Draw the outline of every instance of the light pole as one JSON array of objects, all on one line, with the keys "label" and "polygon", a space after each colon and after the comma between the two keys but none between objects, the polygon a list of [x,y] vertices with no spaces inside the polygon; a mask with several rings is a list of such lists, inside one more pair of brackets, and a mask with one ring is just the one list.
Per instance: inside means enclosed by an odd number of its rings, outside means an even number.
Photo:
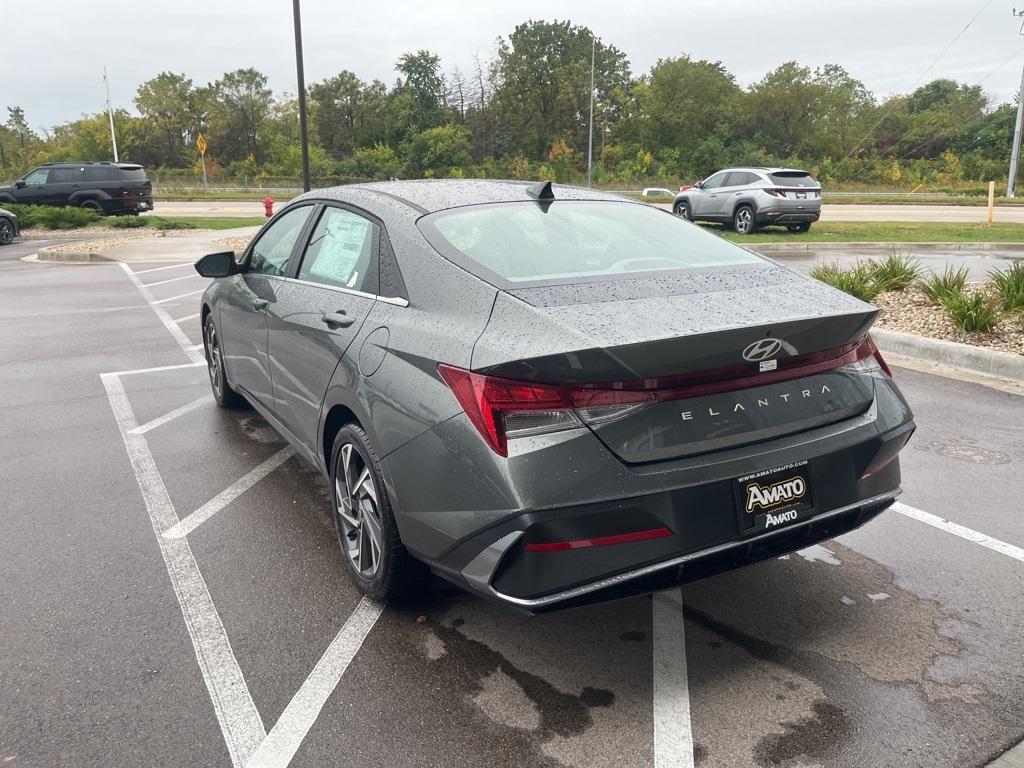
[{"label": "light pole", "polygon": [[589,120],[588,143],[587,183],[589,189],[592,185],[592,162],[593,140],[594,110],[594,66],[596,39],[592,36],[592,47],[590,83]]},{"label": "light pole", "polygon": [[293,9],[298,95],[303,184],[303,190],[307,192],[311,189],[310,178],[308,142],[308,132],[302,44],[300,10],[300,0],[293,0]]},{"label": "light pole", "polygon": [[[1018,93],[1018,104],[1009,170],[1007,190],[1007,197],[1012,199],[1015,195],[1018,165],[1021,143],[1022,121],[1024,117],[1024,69],[1022,69],[1021,89]],[[1014,8],[1012,12],[1015,17],[1024,19],[1024,11],[1019,12]],[[1020,34],[1024,34],[1024,25],[1023,23]]]},{"label": "light pole", "polygon": [[106,89],[106,102],[113,153],[113,158],[115,163],[119,162],[119,158],[115,132],[112,108],[107,67],[104,65],[103,78]]}]

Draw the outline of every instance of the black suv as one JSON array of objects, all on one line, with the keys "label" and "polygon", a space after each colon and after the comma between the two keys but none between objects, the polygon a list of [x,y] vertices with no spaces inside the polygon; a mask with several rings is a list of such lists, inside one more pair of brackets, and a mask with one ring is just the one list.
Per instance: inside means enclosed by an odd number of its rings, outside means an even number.
[{"label": "black suv", "polygon": [[43,165],[33,170],[9,187],[0,187],[0,205],[4,202],[78,207],[94,210],[102,214],[134,214],[153,209],[152,185],[142,166],[136,164],[104,162],[63,162]]}]

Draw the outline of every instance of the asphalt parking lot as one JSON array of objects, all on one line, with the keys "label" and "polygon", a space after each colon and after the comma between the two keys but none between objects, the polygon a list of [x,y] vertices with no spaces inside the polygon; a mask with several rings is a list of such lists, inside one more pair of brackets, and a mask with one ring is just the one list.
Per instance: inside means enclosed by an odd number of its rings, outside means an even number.
[{"label": "asphalt parking lot", "polygon": [[412,604],[386,607],[360,598],[344,574],[327,512],[327,489],[254,412],[216,409],[202,362],[198,299],[205,283],[185,264],[38,265],[20,261],[38,242],[0,248],[0,490],[0,765],[5,766],[609,766],[983,766],[1024,736],[1024,397],[901,368],[895,371],[917,417],[918,431],[903,457],[904,489],[899,505],[858,531],[799,553],[670,592],[526,620],[438,582]]}]

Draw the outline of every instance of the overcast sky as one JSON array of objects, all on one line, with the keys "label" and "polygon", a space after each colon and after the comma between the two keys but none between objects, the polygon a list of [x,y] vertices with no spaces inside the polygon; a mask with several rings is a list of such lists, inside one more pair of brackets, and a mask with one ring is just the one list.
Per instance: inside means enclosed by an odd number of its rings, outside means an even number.
[{"label": "overcast sky", "polygon": [[[487,59],[498,36],[505,36],[526,19],[565,20],[592,28],[600,39],[625,51],[635,73],[646,72],[657,59],[681,54],[721,61],[746,86],[789,58],[810,66],[839,63],[877,94],[900,92],[938,76],[976,83],[1024,47],[1008,0],[914,0],[676,0],[672,2],[600,2],[596,0],[489,2],[466,3],[453,0],[369,2],[302,0],[307,84],[348,68],[364,79],[395,80],[394,63],[402,52],[424,48],[440,53],[446,73],[454,66],[470,71],[474,52]],[[291,6],[289,0],[159,0],[99,5],[78,0],[21,1],[6,19],[9,26],[0,63],[0,107],[21,105],[33,127],[50,126],[103,108],[102,66],[109,66],[114,106],[133,110],[132,100],[138,84],[164,70],[183,72],[199,85],[216,79],[225,71],[252,65],[268,75],[275,92],[295,91]],[[1011,101],[1018,87],[1024,51],[982,83],[996,101]],[[984,5],[981,15],[926,76],[920,78],[930,63]]]}]

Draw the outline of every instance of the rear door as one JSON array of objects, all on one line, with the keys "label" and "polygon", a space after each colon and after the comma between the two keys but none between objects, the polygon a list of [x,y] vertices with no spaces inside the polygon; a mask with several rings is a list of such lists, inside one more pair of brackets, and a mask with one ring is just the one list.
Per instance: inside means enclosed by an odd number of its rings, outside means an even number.
[{"label": "rear door", "polygon": [[259,236],[248,251],[245,271],[226,279],[227,284],[220,301],[220,331],[228,378],[232,385],[258,401],[269,410],[273,411],[273,393],[267,346],[268,326],[268,311],[275,311],[285,284],[284,274],[289,260],[296,248],[314,205],[304,205],[282,212]]},{"label": "rear door", "polygon": [[375,301],[378,284],[378,256],[380,228],[360,211],[328,204],[322,210],[292,278],[287,280],[276,304],[268,309],[269,345],[276,413],[295,436],[309,448],[315,450],[322,401],[336,368],[360,330]]},{"label": "rear door", "polygon": [[67,166],[51,168],[49,174],[42,202],[52,205],[67,205],[70,197],[81,186],[84,168],[80,167]]}]

